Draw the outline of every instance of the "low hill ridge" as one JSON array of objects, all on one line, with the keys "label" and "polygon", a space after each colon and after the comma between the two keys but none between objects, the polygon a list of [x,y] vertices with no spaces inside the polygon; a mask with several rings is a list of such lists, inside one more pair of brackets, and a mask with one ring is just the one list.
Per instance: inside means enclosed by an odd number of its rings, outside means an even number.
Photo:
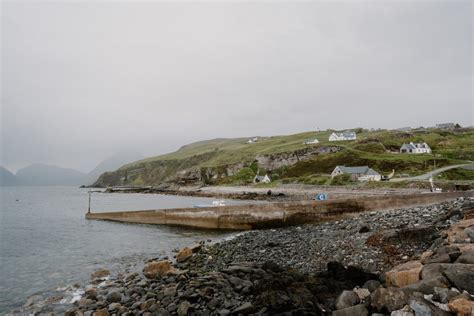
[{"label": "low hill ridge", "polygon": [[[115,171],[102,174],[93,186],[150,185],[176,184],[180,185],[193,184],[217,184],[234,183],[239,180],[239,173],[242,169],[249,168],[255,173],[270,173],[274,179],[285,179],[298,181],[298,178],[330,173],[336,165],[367,165],[382,173],[389,173],[393,169],[402,174],[415,175],[423,173],[435,163],[440,166],[466,162],[474,159],[474,128],[457,130],[423,129],[411,131],[387,130],[371,131],[360,129],[352,129],[357,132],[357,141],[329,142],[328,137],[334,131],[307,132],[290,135],[267,137],[259,137],[255,143],[247,143],[249,138],[220,138],[197,142],[183,146],[175,152],[140,160],[123,166]],[[433,154],[399,154],[399,149],[402,144],[410,141],[417,142],[427,142],[433,150]],[[304,141],[315,138],[319,140],[319,144],[305,145]]]}]

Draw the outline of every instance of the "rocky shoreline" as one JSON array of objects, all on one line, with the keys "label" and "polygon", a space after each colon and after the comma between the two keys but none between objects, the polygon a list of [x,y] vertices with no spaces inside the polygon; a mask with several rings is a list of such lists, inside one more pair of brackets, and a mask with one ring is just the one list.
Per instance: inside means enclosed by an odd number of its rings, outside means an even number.
[{"label": "rocky shoreline", "polygon": [[274,187],[242,186],[188,186],[166,185],[157,186],[129,187],[109,187],[105,189],[104,193],[132,193],[157,194],[179,196],[186,196],[203,197],[223,199],[268,201],[277,202],[309,200],[313,199],[317,194],[322,193],[326,194],[331,200],[352,197],[409,194],[429,192],[429,189],[413,188],[368,188],[345,185],[347,186],[295,185],[281,185]]},{"label": "rocky shoreline", "polygon": [[[471,315],[474,300],[474,200],[467,198],[459,199],[426,207],[418,207],[361,214],[352,218],[322,224],[253,231],[241,234],[232,239],[215,244],[202,243],[177,251],[174,261],[166,257],[150,259],[145,265],[142,273],[122,273],[110,279],[106,270],[95,273],[90,284],[85,287],[84,293],[65,314],[72,315],[241,315],[249,314],[270,315],[278,314],[302,315]],[[54,305],[36,311],[41,313],[54,312]]]}]

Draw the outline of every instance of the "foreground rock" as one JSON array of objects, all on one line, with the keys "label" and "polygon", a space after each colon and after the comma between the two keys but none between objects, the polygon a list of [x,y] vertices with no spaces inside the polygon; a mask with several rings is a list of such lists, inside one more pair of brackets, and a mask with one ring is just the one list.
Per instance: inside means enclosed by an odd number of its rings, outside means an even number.
[{"label": "foreground rock", "polygon": [[143,270],[144,275],[148,278],[150,279],[154,279],[158,277],[163,277],[169,274],[171,274],[176,273],[176,269],[172,266],[171,262],[166,260],[161,260],[163,261],[153,261],[146,264]]}]

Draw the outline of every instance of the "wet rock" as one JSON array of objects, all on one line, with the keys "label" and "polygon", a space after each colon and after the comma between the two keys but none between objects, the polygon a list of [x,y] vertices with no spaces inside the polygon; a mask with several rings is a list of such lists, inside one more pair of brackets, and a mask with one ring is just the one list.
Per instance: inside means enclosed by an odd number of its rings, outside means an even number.
[{"label": "wet rock", "polygon": [[444,288],[434,287],[434,291],[433,300],[439,302],[443,304],[447,304],[451,299],[459,295],[459,292],[453,291],[447,288]]},{"label": "wet rock", "polygon": [[415,316],[415,315],[411,309],[407,304],[403,309],[398,310],[394,311],[389,315],[391,316]]},{"label": "wet rock", "polygon": [[176,272],[175,268],[170,264],[172,263],[166,260],[162,260],[164,261],[155,261],[147,263],[144,267],[143,272],[146,277],[150,279],[154,279],[158,277],[162,277],[172,273]]},{"label": "wet rock", "polygon": [[196,244],[190,247],[190,248],[192,252],[192,253],[196,253],[200,251],[202,248],[202,244]]},{"label": "wet rock", "polygon": [[435,253],[439,255],[449,254],[452,253],[456,253],[460,251],[459,247],[452,245],[447,245],[442,247],[441,247],[437,249]]},{"label": "wet rock", "polygon": [[356,316],[354,315],[361,316],[367,316],[368,314],[368,310],[366,306],[364,305],[357,305],[355,306],[354,306],[338,310],[332,312],[332,316]]},{"label": "wet rock", "polygon": [[246,302],[244,303],[233,310],[232,313],[237,314],[241,313],[246,314],[250,312],[254,309],[254,307],[250,302]]},{"label": "wet rock", "polygon": [[119,291],[115,290],[113,290],[109,292],[106,297],[107,302],[113,303],[116,302],[120,302],[122,299],[122,295]]},{"label": "wet rock", "polygon": [[416,316],[432,316],[431,308],[429,307],[425,301],[420,298],[410,299],[410,308],[414,311]]},{"label": "wet rock", "polygon": [[466,228],[464,231],[465,235],[469,238],[470,238],[471,242],[474,242],[474,227],[471,226],[471,227]]},{"label": "wet rock", "polygon": [[451,313],[443,310],[421,297],[412,297],[409,302],[409,306],[414,312],[416,316],[449,316],[452,314]]},{"label": "wet rock", "polygon": [[362,288],[366,288],[367,289],[371,292],[375,291],[381,284],[379,281],[375,280],[368,280],[363,284]]},{"label": "wet rock", "polygon": [[353,290],[357,295],[361,301],[366,299],[366,298],[370,296],[370,291],[368,289],[364,288],[354,288]]},{"label": "wet rock", "polygon": [[44,297],[40,295],[34,295],[30,297],[29,297],[23,306],[23,308],[29,308],[33,306],[38,303],[44,299]]},{"label": "wet rock", "polygon": [[335,303],[336,309],[344,309],[355,305],[359,303],[360,301],[359,296],[353,291],[349,291],[345,290],[337,298]]},{"label": "wet rock", "polygon": [[109,316],[109,313],[107,309],[103,308],[104,309],[100,309],[93,313],[93,316]]},{"label": "wet rock", "polygon": [[436,263],[448,263],[456,261],[456,260],[461,254],[460,249],[456,246],[450,245],[449,245],[438,248],[433,255],[423,260],[422,261],[423,264]]},{"label": "wet rock", "polygon": [[377,311],[384,313],[390,313],[393,311],[401,309],[408,303],[408,298],[406,294],[401,290],[397,288],[384,288],[380,287],[373,292],[370,297],[371,299],[371,306]]},{"label": "wet rock", "polygon": [[464,290],[470,293],[474,293],[474,265],[468,264],[451,264],[446,266],[443,274],[456,288],[460,290]]},{"label": "wet rock", "polygon": [[121,306],[121,304],[119,303],[112,303],[108,306],[108,310],[112,312],[119,310],[119,309]]},{"label": "wet rock", "polygon": [[402,289],[407,293],[419,292],[425,294],[431,294],[435,293],[435,287],[441,288],[445,288],[449,287],[450,284],[446,278],[442,276],[438,276],[430,279],[424,279],[417,282],[404,287]]},{"label": "wet rock", "polygon": [[78,310],[74,308],[72,309],[68,309],[70,310],[65,311],[64,315],[67,316],[78,316],[83,314]]},{"label": "wet rock", "polygon": [[172,285],[165,287],[163,293],[165,297],[175,296],[177,291],[177,286],[175,285]]},{"label": "wet rock", "polygon": [[166,310],[167,309],[161,308],[156,311],[156,315],[163,316],[168,316],[171,314]]},{"label": "wet rock", "polygon": [[470,251],[468,251],[463,253],[457,258],[456,263],[469,264],[474,264],[474,252]]},{"label": "wet rock", "polygon": [[385,273],[387,286],[403,287],[417,282],[420,278],[420,274],[423,266],[419,261],[410,261],[395,267],[391,270]]},{"label": "wet rock", "polygon": [[96,271],[91,274],[91,279],[101,279],[105,278],[110,275],[110,271],[106,269],[101,269]]},{"label": "wet rock", "polygon": [[192,306],[192,304],[187,301],[184,301],[179,304],[177,311],[178,316],[184,316],[188,314],[188,312]]},{"label": "wet rock", "polygon": [[453,300],[449,302],[448,306],[451,311],[456,313],[458,315],[468,316],[469,315],[473,315],[474,311],[474,302],[463,298],[459,298],[457,299],[453,299]]},{"label": "wet rock", "polygon": [[182,249],[181,249],[176,256],[176,262],[180,263],[184,262],[190,258],[192,256],[193,252],[191,248],[186,247]]},{"label": "wet rock", "polygon": [[443,272],[449,264],[435,263],[431,263],[433,264],[428,264],[423,266],[421,273],[421,278],[424,279],[430,279],[438,277],[443,276]]},{"label": "wet rock", "polygon": [[231,313],[231,311],[227,309],[222,309],[217,312],[217,313],[222,316],[230,315]]},{"label": "wet rock", "polygon": [[97,298],[97,289],[95,288],[89,288],[91,289],[87,289],[84,294],[86,298],[92,299],[96,300]]},{"label": "wet rock", "polygon": [[78,302],[78,306],[83,307],[89,306],[93,304],[94,304],[95,301],[94,300],[83,297],[84,298],[81,298]]},{"label": "wet rock", "polygon": [[139,309],[143,311],[151,311],[153,305],[156,305],[156,301],[153,299],[148,299],[148,300],[139,304]]}]

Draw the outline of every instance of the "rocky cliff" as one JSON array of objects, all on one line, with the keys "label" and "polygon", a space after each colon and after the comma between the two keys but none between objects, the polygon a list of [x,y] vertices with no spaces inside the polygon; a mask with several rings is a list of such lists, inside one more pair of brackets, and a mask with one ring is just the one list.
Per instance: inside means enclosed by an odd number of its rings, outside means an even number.
[{"label": "rocky cliff", "polygon": [[99,187],[110,186],[139,185],[191,185],[213,183],[220,179],[233,176],[242,169],[249,166],[254,165],[263,172],[271,172],[286,166],[291,166],[301,161],[307,160],[318,155],[336,152],[343,149],[337,146],[316,146],[283,153],[257,155],[252,159],[241,162],[229,164],[213,166],[206,166],[204,162],[211,160],[218,152],[210,152],[181,159],[162,160],[149,162],[145,161],[128,166],[125,166],[113,172],[107,172],[101,175],[94,185]]}]

